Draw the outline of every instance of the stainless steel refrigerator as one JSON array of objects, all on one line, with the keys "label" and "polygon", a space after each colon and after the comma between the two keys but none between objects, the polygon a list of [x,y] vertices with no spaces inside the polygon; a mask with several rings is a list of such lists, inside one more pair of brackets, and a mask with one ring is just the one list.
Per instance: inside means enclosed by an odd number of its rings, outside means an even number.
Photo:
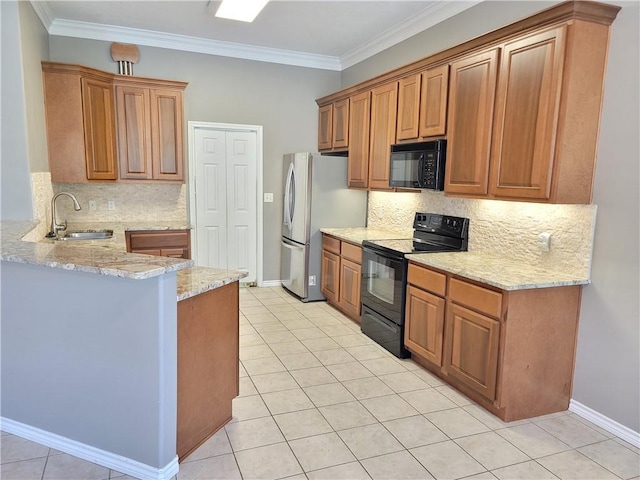
[{"label": "stainless steel refrigerator", "polygon": [[281,250],[281,277],[282,286],[300,298],[303,302],[316,301],[325,299],[320,290],[321,276],[322,235],[319,229],[334,227],[366,227],[367,205],[367,192],[347,188],[347,157],[331,156],[303,152],[284,155],[284,205]]}]

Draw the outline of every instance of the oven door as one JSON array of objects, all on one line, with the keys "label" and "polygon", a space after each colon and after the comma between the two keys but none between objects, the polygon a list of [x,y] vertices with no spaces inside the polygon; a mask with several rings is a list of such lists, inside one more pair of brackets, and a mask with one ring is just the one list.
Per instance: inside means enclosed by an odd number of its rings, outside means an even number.
[{"label": "oven door", "polygon": [[392,257],[363,246],[362,269],[361,299],[362,304],[397,325],[404,325],[404,305],[405,299],[407,262],[404,256]]}]

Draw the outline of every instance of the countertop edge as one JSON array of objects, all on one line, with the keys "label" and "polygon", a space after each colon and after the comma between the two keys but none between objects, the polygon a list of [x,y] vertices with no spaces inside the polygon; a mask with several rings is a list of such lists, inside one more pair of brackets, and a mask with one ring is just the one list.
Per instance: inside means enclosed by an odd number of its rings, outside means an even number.
[{"label": "countertop edge", "polygon": [[248,272],[204,267],[193,267],[191,268],[182,270],[178,272],[177,277],[178,290],[177,297],[178,302],[238,281],[248,276]]}]

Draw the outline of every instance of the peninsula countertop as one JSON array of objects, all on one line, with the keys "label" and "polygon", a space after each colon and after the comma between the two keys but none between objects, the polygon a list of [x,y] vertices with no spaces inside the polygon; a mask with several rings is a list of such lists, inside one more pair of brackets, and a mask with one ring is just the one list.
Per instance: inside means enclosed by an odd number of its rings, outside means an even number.
[{"label": "peninsula countertop", "polygon": [[38,221],[4,221],[0,223],[1,247],[0,260],[44,266],[133,279],[145,279],[175,271],[177,275],[177,300],[180,301],[239,280],[247,276],[246,272],[204,267],[194,267],[194,261],[157,256],[127,253],[124,238],[124,232],[130,230],[169,230],[190,228],[187,224],[177,223],[142,223],[130,222],[119,224],[110,223],[72,224],[69,228],[94,229],[114,229],[114,238],[106,240],[59,241],[48,239],[38,239],[41,241],[28,241],[22,240],[38,225]]},{"label": "peninsula countertop", "polygon": [[[588,272],[568,271],[557,271],[525,263],[521,261],[491,254],[490,252],[475,252],[419,253],[405,255],[407,260],[473,280],[505,290],[518,290],[579,285],[586,285],[590,283]],[[363,240],[370,240],[404,238],[412,238],[412,232],[399,232],[361,227],[362,228],[320,228],[321,232],[349,242],[361,244]]]}]

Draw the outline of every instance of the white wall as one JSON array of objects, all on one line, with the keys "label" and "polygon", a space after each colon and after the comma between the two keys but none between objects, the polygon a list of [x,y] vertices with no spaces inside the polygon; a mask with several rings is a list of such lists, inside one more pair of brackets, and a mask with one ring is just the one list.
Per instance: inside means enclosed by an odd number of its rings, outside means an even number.
[{"label": "white wall", "polygon": [[[601,124],[593,202],[598,206],[591,277],[593,283],[583,289],[573,395],[574,400],[637,432],[640,428],[640,318],[638,298],[640,290],[639,249],[640,200],[639,195],[639,134],[640,130],[639,95],[639,2],[611,2],[623,7],[613,24]],[[343,86],[351,85],[525,17],[550,5],[542,2],[488,1],[475,6],[451,19],[344,71]]]}]

